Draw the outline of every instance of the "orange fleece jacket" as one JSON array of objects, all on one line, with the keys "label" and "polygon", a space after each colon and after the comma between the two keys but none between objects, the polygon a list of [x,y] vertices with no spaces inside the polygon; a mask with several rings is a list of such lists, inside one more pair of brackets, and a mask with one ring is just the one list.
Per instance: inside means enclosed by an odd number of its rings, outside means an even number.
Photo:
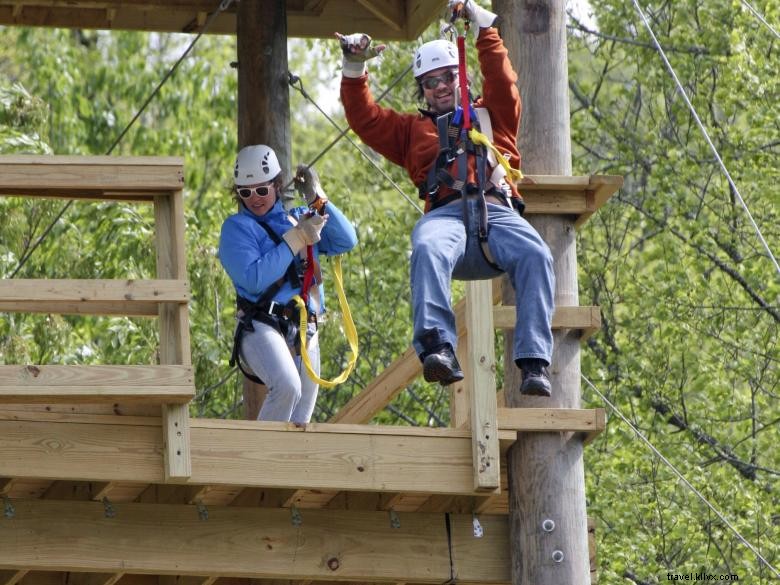
[{"label": "orange fleece jacket", "polygon": [[[437,158],[439,142],[435,121],[423,114],[402,113],[376,105],[368,85],[368,74],[357,78],[342,77],[341,88],[341,97],[349,125],[366,144],[392,162],[404,167],[413,183],[418,186],[426,180],[428,171]],[[519,168],[520,156],[516,143],[521,113],[520,95],[516,85],[517,77],[508,58],[508,53],[495,27],[481,30],[476,44],[480,66],[484,78],[483,95],[474,103],[474,107],[483,107],[489,111],[493,130],[493,143],[501,153],[509,153],[509,161],[513,168]],[[475,182],[475,157],[469,157],[468,182]],[[453,192],[442,185],[437,195],[437,200],[442,199]],[[453,176],[457,176],[456,164],[449,169]],[[520,198],[514,185],[511,185],[513,196]],[[426,200],[426,213],[431,203]]]}]

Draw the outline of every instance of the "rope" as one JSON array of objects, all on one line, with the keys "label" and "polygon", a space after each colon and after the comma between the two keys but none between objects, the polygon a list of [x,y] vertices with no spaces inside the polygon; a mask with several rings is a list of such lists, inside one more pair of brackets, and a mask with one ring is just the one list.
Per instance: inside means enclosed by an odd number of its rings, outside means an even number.
[{"label": "rope", "polygon": [[773,28],[757,10],[746,0],[740,0],[744,5],[773,33],[776,38],[780,39],[780,35],[777,30]]},{"label": "rope", "polygon": [[299,309],[300,315],[299,331],[301,346],[301,357],[309,377],[321,386],[327,388],[332,388],[346,381],[354,368],[359,354],[358,347],[358,336],[351,312],[344,291],[343,280],[340,256],[335,256],[334,261],[334,278],[336,290],[343,316],[345,333],[350,347],[351,356],[345,370],[335,378],[329,381],[319,377],[313,368],[306,347],[308,311],[302,298],[298,295],[292,297]]},{"label": "rope", "polygon": [[[230,6],[233,0],[221,0],[217,10],[213,12],[195,38],[175,63],[164,76],[130,121],[114,141],[105,154],[110,155],[161,89],[178,67],[191,51],[202,35],[208,31],[216,17]],[[14,278],[34,252],[48,235],[59,220],[70,207],[74,200],[70,200],[64,206],[38,239],[21,259],[9,278]]]},{"label": "rope", "polygon": [[629,426],[634,433],[665,465],[669,467],[676,476],[721,520],[748,549],[753,552],[757,559],[761,562],[778,577],[780,577],[780,571],[776,568],[749,542],[745,539],[737,529],[715,506],[711,504],[701,492],[695,488],[675,466],[643,435],[641,431],[632,424],[613,403],[608,400],[585,375],[581,374],[581,377],[586,383],[612,410],[625,423]]},{"label": "rope", "polygon": [[780,274],[780,265],[769,247],[751,213],[726,167],[708,133],[670,63],[664,51],[655,35],[645,14],[637,0],[632,0],[633,3],[640,15],[661,57],[674,80],[680,93],[683,97],[691,112],[699,128],[704,136],[735,195],[745,211],[758,237],[774,265],[779,276]]},{"label": "rope", "polygon": [[[290,86],[300,92],[302,96],[306,99],[339,131],[339,135],[306,166],[311,167],[344,136],[349,141],[371,165],[375,167],[408,202],[421,214],[423,214],[422,210],[398,185],[354,140],[347,135],[349,128],[343,129],[314,101],[304,88],[300,77],[288,72]],[[389,91],[396,84],[410,71],[412,66],[410,65],[376,100],[377,104]],[[293,180],[284,188],[287,189],[295,181]]]}]

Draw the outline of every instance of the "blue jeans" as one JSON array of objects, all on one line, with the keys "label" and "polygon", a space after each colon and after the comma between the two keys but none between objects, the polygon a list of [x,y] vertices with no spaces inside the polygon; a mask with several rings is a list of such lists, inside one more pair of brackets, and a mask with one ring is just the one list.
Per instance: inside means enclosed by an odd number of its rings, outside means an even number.
[{"label": "blue jeans", "polygon": [[[253,320],[254,331],[244,333],[241,346],[241,354],[244,361],[259,378],[263,380],[269,391],[259,412],[258,420],[271,421],[290,421],[296,423],[308,423],[312,416],[318,392],[318,384],[310,379],[304,367],[300,356],[294,356],[282,335],[273,327],[265,323]],[[320,372],[320,355],[316,325],[309,323],[307,333],[307,350],[313,368],[318,376]]]},{"label": "blue jeans", "polygon": [[477,200],[470,196],[465,202],[468,207],[468,225],[464,224],[463,199],[429,212],[418,221],[412,233],[411,281],[414,334],[413,344],[418,354],[433,350],[438,342],[458,346],[454,314],[451,307],[451,280],[476,280],[493,278],[505,272],[513,284],[516,297],[516,323],[514,337],[514,359],[539,358],[551,363],[553,344],[551,325],[554,308],[554,283],[553,260],[549,248],[532,226],[513,209],[488,203],[489,228],[488,245],[494,261],[502,270],[498,271],[488,264],[480,248],[478,237],[479,213]]}]

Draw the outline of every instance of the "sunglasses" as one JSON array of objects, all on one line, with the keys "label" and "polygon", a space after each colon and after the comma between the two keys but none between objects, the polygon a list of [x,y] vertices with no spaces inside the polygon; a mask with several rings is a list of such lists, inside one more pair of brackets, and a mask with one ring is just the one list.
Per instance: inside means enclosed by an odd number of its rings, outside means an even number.
[{"label": "sunglasses", "polygon": [[434,76],[423,78],[420,82],[423,88],[430,90],[432,90],[438,87],[439,83],[443,83],[447,85],[451,84],[454,80],[456,75],[453,71],[448,71],[439,76]]},{"label": "sunglasses", "polygon": [[269,185],[265,186],[260,186],[252,188],[240,188],[236,189],[237,193],[242,199],[246,199],[251,198],[252,194],[256,194],[259,196],[264,197],[270,194],[274,189],[273,185]]}]

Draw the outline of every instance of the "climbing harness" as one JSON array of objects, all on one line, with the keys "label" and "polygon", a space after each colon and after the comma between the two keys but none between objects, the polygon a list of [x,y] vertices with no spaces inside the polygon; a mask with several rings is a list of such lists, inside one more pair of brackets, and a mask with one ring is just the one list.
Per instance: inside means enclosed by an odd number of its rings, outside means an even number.
[{"label": "climbing harness", "polygon": [[[518,169],[513,169],[506,158],[492,143],[492,128],[488,111],[483,108],[473,108],[468,85],[466,61],[465,34],[458,34],[456,41],[458,56],[458,68],[460,104],[454,112],[439,116],[435,119],[439,141],[439,152],[424,181],[419,187],[419,198],[428,201],[430,209],[435,209],[461,198],[465,200],[470,196],[476,196],[479,208],[478,236],[481,250],[486,261],[492,268],[499,270],[488,247],[488,236],[489,228],[486,195],[495,197],[507,207],[516,209],[522,215],[522,200],[511,197],[506,179],[515,182],[520,180],[523,175]],[[476,183],[468,183],[469,157],[475,158]],[[441,184],[453,191],[450,195],[437,199]],[[464,224],[469,225],[469,207],[463,204]],[[457,6],[453,11],[452,20],[446,30],[454,30],[453,22],[459,13]],[[449,171],[454,163],[457,177]],[[464,27],[467,33],[470,25],[467,20]],[[492,170],[488,178],[488,165]],[[491,183],[490,188],[486,190],[487,183]]]},{"label": "climbing harness", "polygon": [[[299,288],[305,273],[296,256],[293,262],[289,265],[284,277],[273,283],[255,303],[241,296],[237,296],[237,308],[238,322],[234,333],[233,346],[229,363],[230,367],[238,366],[243,375],[255,383],[263,384],[264,382],[242,364],[240,351],[242,338],[245,333],[254,331],[253,321],[265,323],[278,331],[290,346],[297,348],[297,326],[293,320],[297,309],[293,303],[283,304],[272,300],[285,282],[289,282],[293,288]],[[281,237],[265,223],[257,222],[264,229],[273,242],[277,245],[283,241]],[[312,316],[305,312],[305,318],[312,318],[316,320],[316,315]]]}]

